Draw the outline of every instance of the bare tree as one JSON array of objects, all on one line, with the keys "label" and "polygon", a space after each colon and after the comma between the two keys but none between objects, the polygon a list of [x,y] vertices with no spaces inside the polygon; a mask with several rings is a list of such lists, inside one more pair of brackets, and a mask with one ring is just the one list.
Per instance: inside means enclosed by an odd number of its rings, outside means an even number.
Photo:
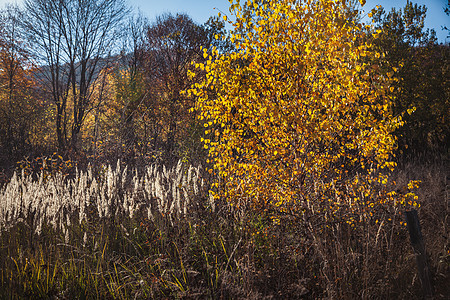
[{"label": "bare tree", "polygon": [[37,61],[41,65],[40,74],[36,75],[51,96],[52,100],[56,107],[56,130],[59,148],[63,150],[69,147],[75,150],[79,147],[79,136],[86,116],[93,107],[92,86],[98,78],[101,70],[105,67],[117,40],[122,23],[128,13],[124,0],[25,0],[25,8],[21,17],[23,29],[32,45],[33,53]]},{"label": "bare tree", "polygon": [[[123,31],[127,33],[125,37],[121,56],[120,67],[126,70],[128,75],[126,80],[118,80],[122,86],[120,90],[125,92],[119,92],[117,96],[121,98],[123,105],[121,115],[121,136],[122,142],[128,149],[132,149],[137,140],[136,133],[136,121],[143,118],[146,112],[139,109],[142,105],[147,94],[143,90],[142,84],[143,72],[142,63],[144,58],[143,55],[143,50],[145,31],[148,25],[148,20],[139,13],[137,16],[130,18],[129,22]],[[128,86],[124,91],[123,87],[124,84]]]},{"label": "bare tree", "polygon": [[170,157],[176,155],[175,150],[178,138],[185,137],[187,128],[193,120],[193,116],[188,113],[193,104],[193,100],[182,95],[181,91],[190,87],[194,80],[199,80],[200,76],[193,79],[188,77],[188,70],[193,69],[192,62],[204,61],[202,47],[208,48],[210,44],[210,34],[203,26],[195,24],[189,16],[182,14],[173,15],[167,14],[157,18],[155,23],[148,27],[145,38],[145,58],[144,62],[148,84],[151,92],[150,101],[156,102],[160,113],[165,113],[163,117],[165,132],[165,153]]}]

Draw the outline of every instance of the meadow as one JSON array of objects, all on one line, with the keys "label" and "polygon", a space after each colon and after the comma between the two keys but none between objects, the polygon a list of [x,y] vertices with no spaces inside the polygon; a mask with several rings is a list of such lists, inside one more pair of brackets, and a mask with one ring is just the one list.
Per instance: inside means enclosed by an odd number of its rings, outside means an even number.
[{"label": "meadow", "polygon": [[[228,203],[211,199],[208,193],[210,177],[201,167],[193,167],[180,162],[170,169],[158,164],[134,170],[119,162],[113,166],[90,166],[69,176],[59,172],[34,174],[16,173],[0,190],[0,262],[1,276],[0,299],[280,299],[296,298],[311,299],[325,298],[346,299],[421,299],[421,284],[418,278],[415,257],[401,213],[385,210],[376,223],[369,219],[352,227],[341,224],[310,227],[289,215],[275,226],[269,217],[246,207],[234,208]],[[433,281],[435,299],[444,299],[449,294],[450,246],[448,171],[444,157],[420,156],[400,164],[392,178],[400,186],[412,178],[423,181],[416,193],[419,197],[419,214]]]}]

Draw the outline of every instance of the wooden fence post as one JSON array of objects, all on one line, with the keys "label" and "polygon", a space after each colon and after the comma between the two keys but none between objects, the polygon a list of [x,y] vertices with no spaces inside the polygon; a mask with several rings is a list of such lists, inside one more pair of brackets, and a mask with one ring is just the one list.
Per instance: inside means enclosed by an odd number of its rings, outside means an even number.
[{"label": "wooden fence post", "polygon": [[426,253],[419,220],[418,215],[416,210],[405,211],[407,225],[409,233],[412,246],[415,252],[419,276],[422,286],[425,299],[431,299],[433,298],[430,272],[427,261]]}]

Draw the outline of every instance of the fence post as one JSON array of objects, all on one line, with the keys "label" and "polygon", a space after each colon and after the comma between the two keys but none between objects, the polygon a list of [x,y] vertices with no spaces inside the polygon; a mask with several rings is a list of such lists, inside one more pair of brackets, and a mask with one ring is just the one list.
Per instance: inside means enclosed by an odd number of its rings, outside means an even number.
[{"label": "fence post", "polygon": [[426,253],[419,220],[418,215],[416,210],[405,211],[407,225],[409,233],[412,246],[415,252],[419,276],[422,286],[425,299],[431,299],[433,298],[430,272],[427,261]]}]

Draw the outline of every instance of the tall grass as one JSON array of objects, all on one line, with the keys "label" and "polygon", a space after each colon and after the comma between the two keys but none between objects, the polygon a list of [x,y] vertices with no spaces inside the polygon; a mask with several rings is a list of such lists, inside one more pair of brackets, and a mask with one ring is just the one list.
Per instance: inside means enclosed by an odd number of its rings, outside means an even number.
[{"label": "tall grass", "polygon": [[94,210],[99,218],[120,218],[127,215],[132,219],[135,212],[142,210],[146,211],[149,219],[154,219],[153,212],[157,211],[162,214],[172,217],[180,217],[186,215],[191,200],[205,194],[205,183],[200,174],[200,168],[188,167],[183,167],[181,161],[173,168],[169,170],[164,166],[158,168],[155,164],[145,169],[141,175],[137,170],[129,171],[127,167],[122,167],[119,160],[115,169],[110,165],[95,172],[90,165],[86,171],[77,172],[75,178],[69,179],[60,173],[50,176],[43,172],[36,176],[14,173],[11,180],[0,192],[1,201],[0,206],[0,224],[4,229],[13,226],[20,222],[24,222],[38,234],[41,233],[43,225],[49,223],[55,229],[63,230],[71,225],[72,220],[76,219],[81,224],[86,221],[88,209]]},{"label": "tall grass", "polygon": [[[129,169],[119,164],[80,171],[73,178],[42,173],[34,177],[16,173],[0,192],[0,277],[0,298],[69,299],[151,299],[174,298],[211,299],[311,299],[323,298],[346,299],[418,299],[422,297],[413,254],[406,228],[402,223],[401,215],[387,210],[375,220],[368,219],[353,227],[347,224],[320,224],[310,220],[287,215],[276,225],[266,212],[257,213],[244,207],[236,209],[219,200],[212,202],[208,194],[208,181],[203,178],[201,169],[179,164],[171,169],[154,165],[139,171]],[[411,179],[419,179],[423,181],[418,193],[421,206],[419,213],[431,268],[436,299],[444,299],[450,292],[448,284],[450,277],[450,244],[448,170],[446,161],[438,159],[434,161],[411,161],[403,163],[393,178],[400,186]]]}]

